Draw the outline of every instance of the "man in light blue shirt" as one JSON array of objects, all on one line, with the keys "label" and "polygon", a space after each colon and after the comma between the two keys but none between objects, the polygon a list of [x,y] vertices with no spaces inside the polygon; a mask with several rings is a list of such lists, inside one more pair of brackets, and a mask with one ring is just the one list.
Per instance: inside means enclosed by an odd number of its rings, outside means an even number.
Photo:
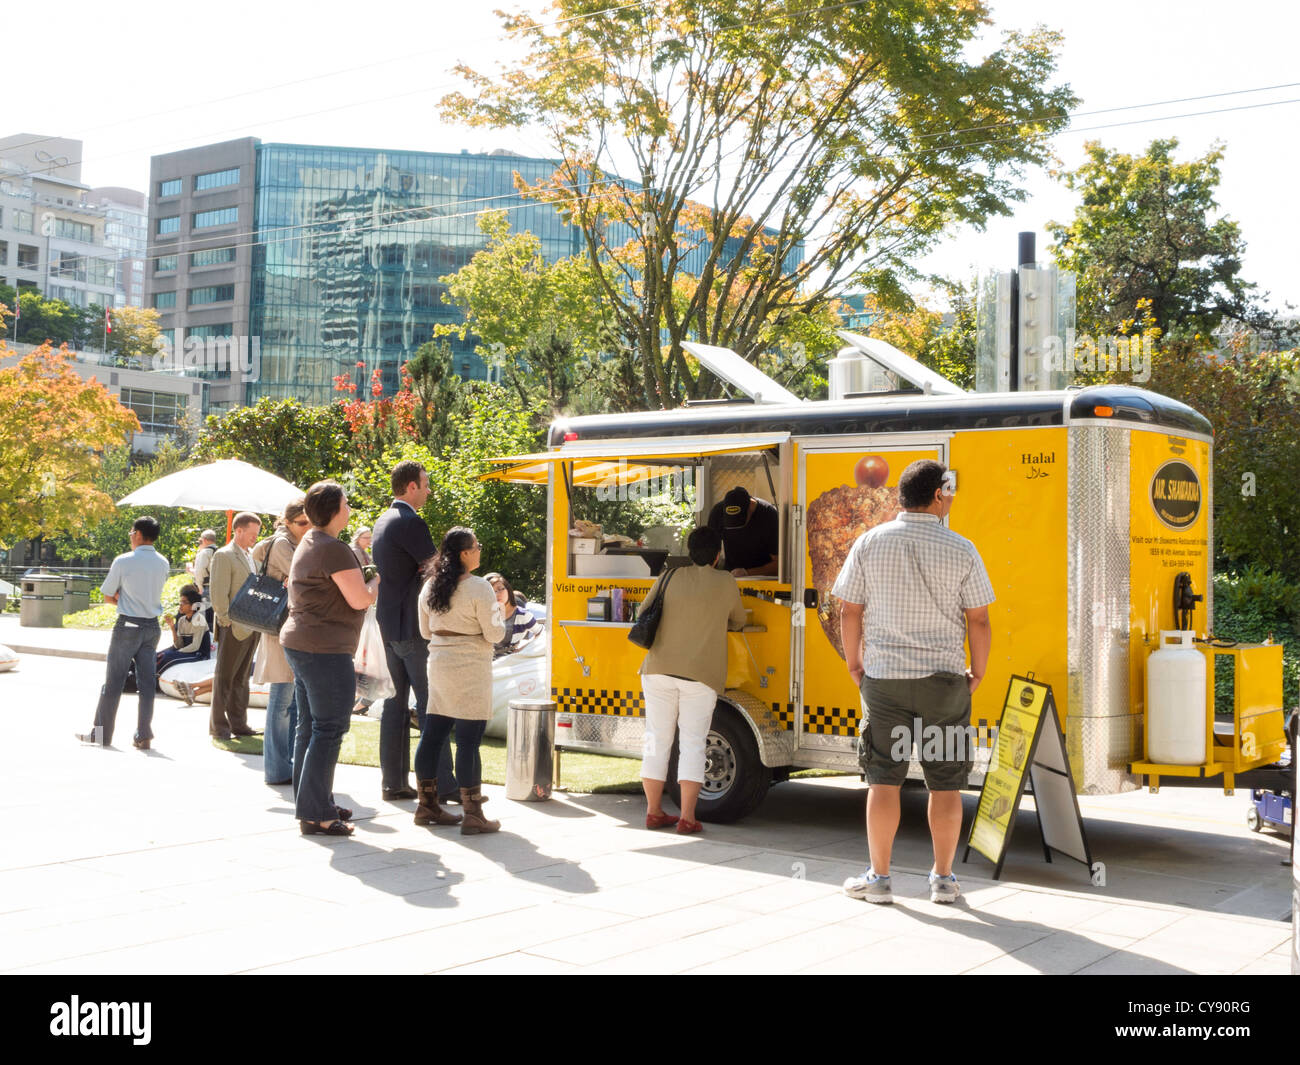
[{"label": "man in light blue shirt", "polygon": [[155,655],[160,633],[158,618],[162,611],[161,596],[169,571],[169,562],[153,548],[161,528],[153,516],[135,519],[130,535],[131,551],[115,558],[101,587],[105,602],[117,605],[118,617],[111,637],[107,660],[107,677],[101,692],[92,731],[77,736],[82,742],[107,746],[111,744],[119,702],[131,664],[135,661],[138,691],[138,722],[133,741],[135,748],[149,750],[153,736],[151,728],[155,690]]}]

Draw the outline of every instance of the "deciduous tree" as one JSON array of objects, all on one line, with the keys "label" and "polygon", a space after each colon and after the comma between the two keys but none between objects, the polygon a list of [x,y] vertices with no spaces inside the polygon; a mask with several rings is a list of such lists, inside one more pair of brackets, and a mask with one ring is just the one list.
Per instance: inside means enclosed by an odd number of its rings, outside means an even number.
[{"label": "deciduous tree", "polygon": [[1256,286],[1241,278],[1241,258],[1245,248],[1237,223],[1218,213],[1217,192],[1224,146],[1216,145],[1202,157],[1180,162],[1175,157],[1177,139],[1154,140],[1142,156],[1113,151],[1094,141],[1086,144],[1088,159],[1078,168],[1060,175],[1066,186],[1081,196],[1072,221],[1049,223],[1058,265],[1077,274],[1079,332],[1097,335],[1132,332],[1131,325],[1144,317],[1141,301],[1148,301],[1150,323],[1167,339],[1209,334],[1226,320],[1256,325],[1264,320],[1255,300]]},{"label": "deciduous tree", "polygon": [[[106,351],[120,365],[136,366],[142,368],[150,368],[157,352],[160,335],[159,322],[159,313],[156,309],[126,306],[112,310],[112,331],[106,334]],[[94,316],[99,322],[103,322],[103,308],[92,305],[91,312],[99,312]],[[102,337],[95,335],[91,338],[97,341]]]},{"label": "deciduous tree", "polygon": [[[47,299],[37,290],[25,288],[18,290],[0,283],[0,304],[4,305],[6,313],[0,315],[1,335],[24,343],[41,344],[47,341],[55,345],[76,343],[83,313],[63,300]],[[12,309],[17,301],[20,310],[19,319],[15,324]]]},{"label": "deciduous tree", "polygon": [[460,308],[464,317],[460,325],[436,327],[435,335],[476,336],[480,355],[500,370],[502,382],[515,391],[526,408],[539,410],[542,418],[569,407],[575,393],[598,373],[603,341],[613,323],[601,288],[586,257],[568,257],[548,264],[541,252],[541,240],[530,232],[511,233],[506,213],[497,211],[482,216],[478,225],[488,244],[456,273],[440,279],[448,286],[449,301]]},{"label": "deciduous tree", "polygon": [[[78,533],[113,511],[114,501],[93,484],[104,450],[126,444],[130,433],[140,430],[139,420],[96,380],[83,380],[68,364],[67,353],[43,345],[13,364],[0,370],[0,545],[23,539]],[[12,354],[0,343],[0,362]]]},{"label": "deciduous tree", "polygon": [[1208,355],[1194,341],[1182,340],[1163,346],[1154,360],[1150,389],[1183,401],[1205,414],[1214,426],[1214,527],[1216,555],[1231,566],[1239,568],[1254,562],[1294,583],[1300,582],[1300,556],[1293,547],[1300,532],[1300,484],[1296,476],[1296,456],[1300,454],[1300,420],[1295,415],[1300,396],[1300,351]]},{"label": "deciduous tree", "polygon": [[461,66],[470,88],[443,100],[445,115],[474,125],[544,128],[559,162],[553,178],[527,190],[580,229],[588,258],[621,331],[633,339],[648,406],[671,405],[679,383],[691,397],[702,388],[681,344],[690,339],[733,348],[752,361],[771,348],[788,318],[824,307],[846,284],[884,292],[896,290],[913,260],[954,223],[981,224],[1020,195],[1016,182],[1023,167],[1045,160],[1044,134],[1060,128],[1074,99],[1066,88],[1051,86],[1058,36],[1045,30],[1005,34],[1001,45],[972,58],[989,12],[982,0],[897,0],[891,3],[820,3],[815,0],[678,0],[611,6],[604,0],[556,0],[549,23],[524,14],[504,16],[507,31],[528,50],[524,63],[495,77]]},{"label": "deciduous tree", "polygon": [[277,475],[305,490],[310,484],[325,477],[338,476],[352,467],[352,451],[346,418],[340,404],[318,407],[306,407],[297,399],[274,400],[266,396],[252,406],[237,408],[219,415],[209,415],[193,452],[196,462],[209,462],[229,458],[240,459]]},{"label": "deciduous tree", "polygon": [[[161,529],[156,548],[176,567],[189,560],[195,548],[198,534],[205,527],[220,528],[224,537],[226,517],[223,511],[205,515],[187,508],[143,507],[120,507],[86,529],[81,535],[61,538],[56,545],[58,557],[67,560],[105,557],[110,558],[129,549],[129,534],[132,523],[137,517],[148,514],[159,520]],[[107,451],[95,476],[95,487],[115,501],[158,479],[186,468],[191,462],[185,451],[166,438],[150,458],[134,457],[127,447]]]}]

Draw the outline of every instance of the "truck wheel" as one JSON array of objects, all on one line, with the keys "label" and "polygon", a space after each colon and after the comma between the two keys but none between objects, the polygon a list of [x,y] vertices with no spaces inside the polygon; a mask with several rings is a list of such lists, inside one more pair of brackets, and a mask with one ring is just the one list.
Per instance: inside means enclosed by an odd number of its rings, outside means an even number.
[{"label": "truck wheel", "polygon": [[[715,710],[710,730],[706,739],[705,777],[697,805],[698,820],[716,823],[730,823],[745,817],[760,804],[770,786],[772,770],[763,765],[751,732],[729,707],[719,705]],[[676,739],[671,753],[666,787],[674,802],[680,803],[680,787],[677,779],[678,743]]]},{"label": "truck wheel", "polygon": [[1247,825],[1252,832],[1260,832],[1262,825],[1260,815],[1256,806],[1252,804],[1247,810],[1246,819]]}]

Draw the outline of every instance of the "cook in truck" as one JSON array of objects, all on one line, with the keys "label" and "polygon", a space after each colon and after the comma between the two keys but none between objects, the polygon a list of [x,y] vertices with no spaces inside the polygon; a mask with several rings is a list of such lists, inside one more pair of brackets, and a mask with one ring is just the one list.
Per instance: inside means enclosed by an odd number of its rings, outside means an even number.
[{"label": "cook in truck", "polygon": [[724,566],[736,577],[776,576],[778,571],[779,535],[779,514],[776,506],[764,500],[752,497],[744,487],[736,486],[727,492],[722,501],[711,509],[707,525],[722,537],[724,548]]}]

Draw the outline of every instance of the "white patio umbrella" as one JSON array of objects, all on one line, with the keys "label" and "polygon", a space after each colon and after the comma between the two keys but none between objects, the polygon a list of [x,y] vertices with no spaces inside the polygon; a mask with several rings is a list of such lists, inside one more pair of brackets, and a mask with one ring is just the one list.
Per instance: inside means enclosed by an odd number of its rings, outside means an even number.
[{"label": "white patio umbrella", "polygon": [[143,486],[117,502],[121,506],[168,506],[210,511],[226,510],[228,520],[227,540],[235,510],[245,510],[258,513],[279,514],[287,503],[303,494],[301,489],[275,475],[238,460],[221,460],[216,462],[179,471]]}]

